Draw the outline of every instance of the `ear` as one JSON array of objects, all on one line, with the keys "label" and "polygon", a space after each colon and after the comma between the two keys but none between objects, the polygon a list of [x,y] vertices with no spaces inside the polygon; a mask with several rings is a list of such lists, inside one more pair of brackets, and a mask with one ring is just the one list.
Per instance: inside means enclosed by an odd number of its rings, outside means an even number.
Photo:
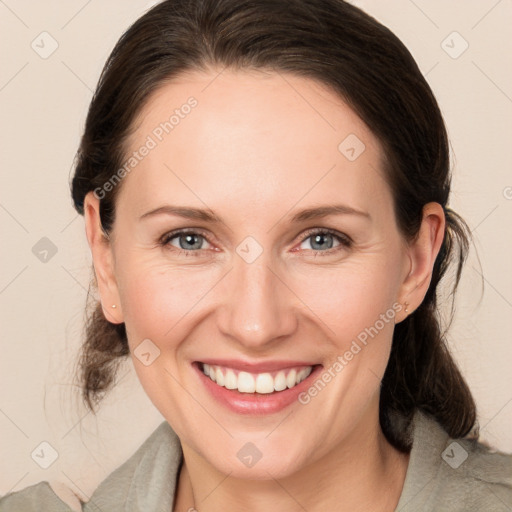
[{"label": "ear", "polygon": [[112,247],[112,243],[103,231],[100,220],[99,200],[92,191],[86,195],[84,202],[84,212],[86,235],[92,255],[94,268],[103,311],[106,319],[111,323],[118,324],[124,322],[120,301],[119,294],[114,272],[114,261]]},{"label": "ear", "polygon": [[[428,291],[436,258],[443,242],[445,230],[445,217],[443,207],[438,203],[432,202],[424,205],[421,226],[416,238],[407,245],[407,253],[410,260],[410,271],[405,277],[400,290],[400,301],[404,308],[398,321],[401,321],[419,307]],[[407,306],[407,312],[405,312],[405,302]]]}]

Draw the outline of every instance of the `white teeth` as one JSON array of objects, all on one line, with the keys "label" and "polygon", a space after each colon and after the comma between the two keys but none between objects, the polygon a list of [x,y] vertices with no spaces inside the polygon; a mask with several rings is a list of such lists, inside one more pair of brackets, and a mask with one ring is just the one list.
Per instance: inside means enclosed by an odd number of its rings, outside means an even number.
[{"label": "white teeth", "polygon": [[274,380],[274,390],[277,391],[281,391],[287,388],[287,384],[286,377],[284,371],[279,371]]},{"label": "white teeth", "polygon": [[240,392],[251,393],[255,393],[255,383],[254,378],[251,374],[241,371],[238,376],[238,389]]},{"label": "white teeth", "polygon": [[257,375],[255,389],[257,393],[266,394],[274,392],[274,381],[272,377],[269,373],[263,373]]},{"label": "white teeth", "polygon": [[224,386],[228,389],[236,389],[237,387],[238,382],[237,378],[233,370],[228,369],[225,376]]},{"label": "white teeth", "polygon": [[297,382],[296,375],[297,377],[297,373],[295,369],[294,369],[292,370],[291,370],[286,379],[288,388],[291,388],[295,386]]},{"label": "white teeth", "polygon": [[252,374],[248,372],[242,371],[237,375],[233,369],[213,365],[203,364],[203,373],[219,385],[231,390],[237,389],[239,392],[246,393],[270,394],[270,393],[282,391],[288,388],[292,388],[304,380],[311,374],[313,367],[311,366],[288,370],[280,370],[274,377],[268,372],[257,374]]},{"label": "white teeth", "polygon": [[215,377],[216,383],[220,385],[220,386],[224,386],[225,382],[224,381],[224,376],[221,369],[219,368],[217,368],[215,372]]},{"label": "white teeth", "polygon": [[311,372],[311,367],[306,367],[308,368],[304,368],[298,372],[297,377],[298,382],[301,382],[307,378]]}]

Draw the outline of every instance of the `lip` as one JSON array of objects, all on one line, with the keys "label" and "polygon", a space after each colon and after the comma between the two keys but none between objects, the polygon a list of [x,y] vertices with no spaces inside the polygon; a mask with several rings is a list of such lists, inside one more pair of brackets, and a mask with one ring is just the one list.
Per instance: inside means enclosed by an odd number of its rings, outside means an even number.
[{"label": "lip", "polygon": [[[220,404],[236,414],[247,415],[264,415],[276,413],[298,401],[299,394],[307,389],[315,379],[318,373],[322,370],[323,366],[319,364],[277,361],[255,364],[238,361],[210,359],[199,362],[194,362],[192,365],[202,383],[213,398]],[[241,393],[236,390],[230,390],[217,384],[204,374],[201,367],[201,363],[228,367],[254,373],[258,373],[302,366],[314,366],[311,374],[304,380],[292,388],[268,394],[248,393]]]}]

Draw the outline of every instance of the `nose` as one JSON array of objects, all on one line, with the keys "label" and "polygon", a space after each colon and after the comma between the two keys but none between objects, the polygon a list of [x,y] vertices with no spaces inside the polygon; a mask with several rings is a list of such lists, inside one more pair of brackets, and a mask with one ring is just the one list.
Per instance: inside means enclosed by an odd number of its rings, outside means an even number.
[{"label": "nose", "polygon": [[264,251],[256,261],[248,263],[236,255],[233,268],[224,281],[221,293],[223,298],[218,313],[218,325],[222,334],[247,348],[264,350],[284,339],[295,331],[297,322],[297,312],[294,304],[298,302],[291,290],[287,287],[286,280],[271,267],[270,262]]}]

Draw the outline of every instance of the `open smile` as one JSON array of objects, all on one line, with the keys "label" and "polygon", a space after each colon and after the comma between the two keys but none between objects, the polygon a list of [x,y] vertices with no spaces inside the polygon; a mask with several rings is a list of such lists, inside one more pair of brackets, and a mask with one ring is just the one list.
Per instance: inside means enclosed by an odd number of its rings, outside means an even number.
[{"label": "open smile", "polygon": [[321,364],[308,365],[299,363],[277,363],[262,365],[250,365],[246,363],[229,362],[229,364],[216,364],[197,361],[193,364],[202,382],[213,397],[222,404],[234,412],[241,414],[267,414],[277,412],[297,401],[298,395],[309,387],[315,376],[322,368]]}]

